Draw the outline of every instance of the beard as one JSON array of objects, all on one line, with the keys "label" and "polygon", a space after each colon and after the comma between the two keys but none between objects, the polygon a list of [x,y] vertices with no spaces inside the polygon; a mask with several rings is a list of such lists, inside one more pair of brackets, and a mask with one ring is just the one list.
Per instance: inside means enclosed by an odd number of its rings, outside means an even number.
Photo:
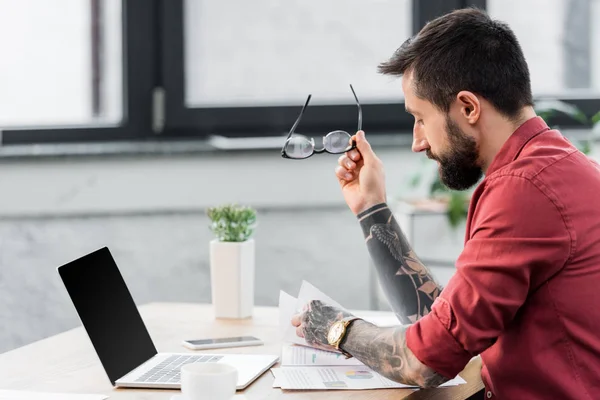
[{"label": "beard", "polygon": [[483,174],[482,169],[479,164],[478,146],[474,139],[465,134],[454,121],[448,116],[446,118],[446,129],[449,140],[449,149],[446,153],[438,156],[433,154],[427,149],[427,156],[431,159],[438,161],[440,165],[439,172],[442,183],[450,189],[455,190],[465,190],[470,188],[478,182]]}]

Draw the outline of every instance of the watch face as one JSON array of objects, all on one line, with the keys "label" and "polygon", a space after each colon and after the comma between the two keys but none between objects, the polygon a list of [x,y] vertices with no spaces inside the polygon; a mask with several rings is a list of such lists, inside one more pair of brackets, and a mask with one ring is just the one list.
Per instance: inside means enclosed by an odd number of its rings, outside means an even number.
[{"label": "watch face", "polygon": [[328,333],[328,340],[330,344],[337,342],[340,338],[343,332],[343,325],[342,323],[338,321],[332,325]]}]

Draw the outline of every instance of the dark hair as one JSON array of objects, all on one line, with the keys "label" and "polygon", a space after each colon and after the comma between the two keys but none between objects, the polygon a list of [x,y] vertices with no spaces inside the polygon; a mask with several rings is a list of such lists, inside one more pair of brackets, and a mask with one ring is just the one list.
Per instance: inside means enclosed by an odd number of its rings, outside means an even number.
[{"label": "dark hair", "polygon": [[511,119],[516,119],[523,106],[533,105],[529,71],[523,52],[515,35],[505,23],[493,20],[483,11],[476,8],[466,8],[453,11],[427,23],[419,33],[405,42],[388,61],[380,64],[377,70],[383,74],[398,76],[411,72],[414,78],[416,95],[432,103],[446,114],[457,93],[463,90],[471,91],[483,97],[492,103],[497,110]]}]

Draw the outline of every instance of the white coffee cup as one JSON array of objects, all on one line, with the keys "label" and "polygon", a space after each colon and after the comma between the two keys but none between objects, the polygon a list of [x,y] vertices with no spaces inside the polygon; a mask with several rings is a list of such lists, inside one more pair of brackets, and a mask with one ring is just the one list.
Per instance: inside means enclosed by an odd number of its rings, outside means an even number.
[{"label": "white coffee cup", "polygon": [[188,400],[230,400],[235,396],[238,377],[238,372],[236,368],[230,365],[221,363],[192,363],[190,364],[184,364],[181,368],[181,390],[183,399]]}]

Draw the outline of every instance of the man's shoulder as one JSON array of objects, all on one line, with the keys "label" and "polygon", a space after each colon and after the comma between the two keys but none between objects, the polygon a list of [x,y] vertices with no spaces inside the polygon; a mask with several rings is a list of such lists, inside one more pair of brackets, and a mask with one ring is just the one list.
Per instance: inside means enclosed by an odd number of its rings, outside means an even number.
[{"label": "man's shoulder", "polygon": [[562,168],[568,158],[574,158],[578,161],[574,163],[569,163],[569,168],[576,169],[580,167],[578,163],[582,162],[585,157],[576,147],[556,130],[549,130],[533,138],[526,144],[523,147],[515,159],[490,175],[489,179],[504,179],[511,181],[510,177],[520,177],[531,180],[536,179],[544,180],[544,175]]},{"label": "man's shoulder", "polygon": [[544,171],[553,168],[553,164],[557,162],[548,159],[540,160],[533,160],[529,157],[522,157],[506,167],[496,171],[485,179],[476,190],[471,200],[472,216],[476,221],[480,217],[484,217],[490,214],[501,213],[503,221],[515,218],[522,219],[528,216],[523,214],[523,210],[529,210],[536,215],[536,210],[559,206],[556,191],[560,192],[564,189],[557,188],[555,183],[546,177]]},{"label": "man's shoulder", "polygon": [[527,173],[519,173],[519,171],[508,171],[503,174],[499,174],[482,183],[482,188],[476,192],[477,196],[472,199],[468,222],[470,239],[474,236],[476,232],[488,237],[499,236],[514,238],[521,237],[532,237],[537,235],[541,237],[554,237],[567,238],[563,212],[565,208],[562,199],[554,194],[544,183],[532,177]]},{"label": "man's shoulder", "polygon": [[547,196],[545,184],[538,179],[539,172],[531,168],[515,168],[497,172],[486,178],[478,189],[477,203],[492,203],[496,206],[502,206],[502,208],[515,207],[522,206],[527,203],[534,203],[544,199]]}]

